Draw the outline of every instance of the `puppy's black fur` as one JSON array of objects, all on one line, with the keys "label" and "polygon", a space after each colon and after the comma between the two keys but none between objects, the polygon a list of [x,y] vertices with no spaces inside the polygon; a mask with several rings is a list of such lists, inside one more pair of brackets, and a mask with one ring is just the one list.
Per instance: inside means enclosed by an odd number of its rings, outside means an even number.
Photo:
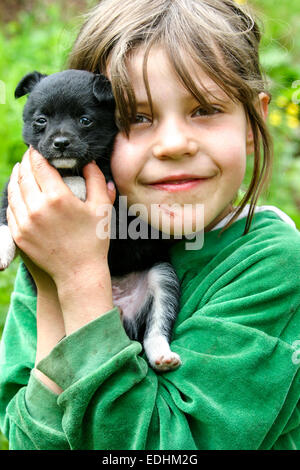
[{"label": "puppy's black fur", "polygon": [[[63,177],[74,176],[82,176],[82,167],[92,160],[96,161],[107,181],[113,180],[110,168],[110,157],[118,129],[115,122],[115,103],[110,83],[104,76],[77,70],[68,70],[48,76],[35,72],[27,75],[21,80],[15,91],[16,98],[29,94],[23,113],[24,124],[23,137],[26,144],[31,145],[55,166]],[[113,281],[119,288],[125,278],[129,280],[125,290],[135,290],[138,277],[131,278],[132,273],[141,273],[142,278],[147,280],[147,290],[144,294],[144,300],[141,305],[136,305],[134,315],[127,315],[123,307],[123,321],[125,329],[132,339],[144,340],[145,351],[152,366],[160,370],[166,370],[176,367],[180,364],[179,357],[165,346],[165,340],[169,342],[173,326],[179,306],[179,297],[180,293],[179,282],[173,268],[168,262],[168,249],[170,240],[150,238],[150,227],[147,226],[149,238],[133,240],[131,238],[119,239],[119,220],[123,214],[118,211],[126,211],[127,224],[135,218],[128,215],[127,208],[120,209],[118,190],[114,206],[116,211],[116,238],[111,238],[108,256],[109,266]],[[6,185],[0,216],[0,225],[7,225],[6,212],[8,203]],[[62,159],[68,162],[75,158],[76,164],[71,168],[60,168],[55,164]],[[32,286],[36,287],[31,277]]]}]

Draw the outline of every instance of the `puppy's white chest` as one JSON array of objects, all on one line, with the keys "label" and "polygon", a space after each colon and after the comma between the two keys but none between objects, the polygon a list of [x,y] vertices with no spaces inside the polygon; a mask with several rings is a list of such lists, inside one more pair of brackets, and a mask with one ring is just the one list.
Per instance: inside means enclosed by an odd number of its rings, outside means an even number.
[{"label": "puppy's white chest", "polygon": [[86,187],[84,178],[83,178],[79,176],[70,176],[68,177],[63,177],[64,182],[65,182],[75,196],[79,198],[80,200],[85,201],[86,199]]}]

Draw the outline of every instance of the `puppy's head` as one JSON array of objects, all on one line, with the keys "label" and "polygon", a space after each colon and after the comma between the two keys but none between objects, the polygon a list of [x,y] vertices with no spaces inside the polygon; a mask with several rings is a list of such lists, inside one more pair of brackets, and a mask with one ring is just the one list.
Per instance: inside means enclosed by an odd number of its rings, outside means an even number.
[{"label": "puppy's head", "polygon": [[[110,174],[109,158],[113,147],[113,141],[118,131],[115,121],[115,103],[110,83],[103,75],[96,75],[87,71],[75,70],[68,70],[47,76],[37,72],[30,73],[21,80],[15,91],[15,97],[18,98],[24,95],[29,94],[23,113],[24,124],[23,129],[23,137],[26,144],[31,145],[43,155],[55,167],[61,169],[71,169],[74,174],[79,174],[82,167],[90,161],[95,160],[106,176]],[[60,170],[62,174],[65,170]]]}]

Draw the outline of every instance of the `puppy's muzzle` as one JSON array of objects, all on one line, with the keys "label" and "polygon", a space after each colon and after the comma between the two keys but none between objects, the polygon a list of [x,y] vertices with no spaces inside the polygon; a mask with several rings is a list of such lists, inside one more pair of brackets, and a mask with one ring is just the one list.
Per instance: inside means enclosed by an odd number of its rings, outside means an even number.
[{"label": "puppy's muzzle", "polygon": [[75,135],[70,133],[60,133],[55,135],[48,135],[39,145],[39,151],[53,166],[59,169],[74,169],[75,172],[81,171],[82,167],[91,159],[88,155],[88,144]]}]

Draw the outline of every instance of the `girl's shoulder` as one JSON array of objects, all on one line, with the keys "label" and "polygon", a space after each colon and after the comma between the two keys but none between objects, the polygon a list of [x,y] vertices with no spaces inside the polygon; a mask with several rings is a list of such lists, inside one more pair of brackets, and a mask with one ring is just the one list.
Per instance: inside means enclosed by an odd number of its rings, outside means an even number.
[{"label": "girl's shoulder", "polygon": [[[300,233],[297,230],[295,222],[284,212],[276,206],[268,205],[261,206],[255,206],[254,224],[256,219],[263,220],[263,218],[266,222],[270,222],[273,225],[272,221],[280,221],[279,227],[287,228],[281,223],[284,222],[289,226],[295,229],[298,234]],[[219,223],[211,231],[217,230],[223,228],[233,215],[229,214]],[[238,217],[235,222],[245,219],[248,215],[249,210],[250,206],[248,203]],[[260,213],[260,217],[256,216]]]},{"label": "girl's shoulder", "polygon": [[[268,277],[275,278],[281,283],[286,275],[285,281],[289,281],[300,289],[300,233],[295,223],[287,214],[277,207],[265,205],[257,207],[249,233],[237,239],[236,243],[240,246],[240,254],[246,254],[249,250],[249,256],[254,262],[252,267],[265,267],[261,273]],[[240,222],[244,221],[241,218]]]},{"label": "girl's shoulder", "polygon": [[[246,249],[252,249],[257,253],[261,251],[262,258],[270,258],[266,255],[275,254],[282,255],[300,263],[300,233],[296,226],[295,222],[284,212],[276,206],[266,205],[256,207],[254,215],[250,229],[248,233],[244,235],[243,232],[249,208],[248,204],[232,226],[232,230],[229,229],[224,241],[228,244],[232,243],[235,248],[239,246],[241,250]],[[211,232],[219,233],[227,221],[225,217]]]},{"label": "girl's shoulder", "polygon": [[249,207],[247,205],[238,218],[229,228],[222,232],[222,228],[226,225],[231,216],[225,218],[209,232],[204,233],[202,247],[198,250],[186,250],[183,240],[172,248],[170,253],[172,262],[181,279],[185,274],[187,270],[192,270],[196,273],[204,275],[215,272],[219,277],[224,272],[227,276],[230,271],[234,276],[239,272],[244,273],[248,269],[264,266],[264,272],[274,273],[275,269],[280,269],[282,274],[290,270],[290,277],[300,280],[300,233],[292,219],[277,207],[273,206],[261,206],[256,208],[249,232],[244,234],[245,225]]},{"label": "girl's shoulder", "polygon": [[181,313],[181,318],[188,318],[197,310],[204,316],[214,317],[227,322],[237,322],[257,329],[276,337],[281,336],[286,342],[292,342],[295,332],[299,337],[300,327],[300,234],[292,220],[278,208],[271,206],[262,206],[257,209],[248,233],[244,234],[245,224],[247,215],[246,211],[227,229],[221,234],[221,225],[204,234],[204,241],[201,250],[186,251],[182,242],[172,248],[171,261],[181,281],[182,295],[182,303],[185,307],[185,317]]},{"label": "girl's shoulder", "polygon": [[288,249],[292,251],[294,250],[300,254],[300,233],[296,226],[295,222],[284,212],[276,206],[266,205],[256,207],[249,231],[244,235],[244,231],[250,205],[247,205],[232,225],[222,233],[222,229],[231,218],[232,214],[228,215],[206,235],[204,236],[207,248],[217,240],[219,240],[219,248],[227,247],[231,244],[234,251],[239,247],[247,249],[251,246],[255,246],[255,250],[264,249],[265,245],[271,248],[280,247],[282,251]]}]

